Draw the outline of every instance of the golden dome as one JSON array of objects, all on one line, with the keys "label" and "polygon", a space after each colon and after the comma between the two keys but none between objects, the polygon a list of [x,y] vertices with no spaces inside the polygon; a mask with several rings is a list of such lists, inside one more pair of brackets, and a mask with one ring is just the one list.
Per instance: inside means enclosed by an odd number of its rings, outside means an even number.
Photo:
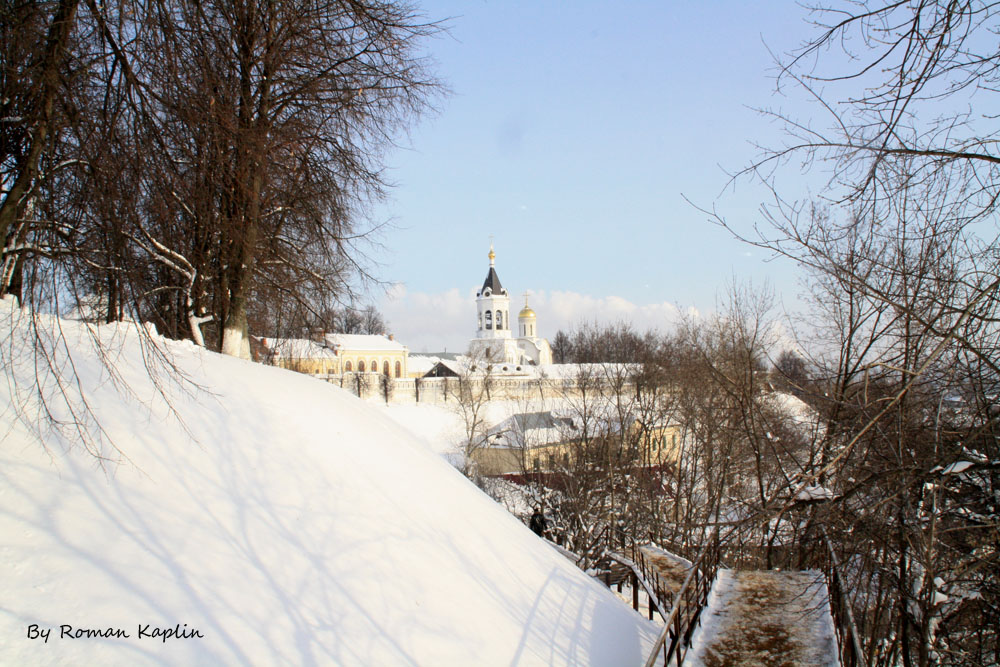
[{"label": "golden dome", "polygon": [[534,311],[529,307],[528,303],[528,299],[529,293],[526,291],[524,295],[525,299],[525,305],[518,315],[519,320],[525,319],[534,320],[536,319],[536,315]]}]

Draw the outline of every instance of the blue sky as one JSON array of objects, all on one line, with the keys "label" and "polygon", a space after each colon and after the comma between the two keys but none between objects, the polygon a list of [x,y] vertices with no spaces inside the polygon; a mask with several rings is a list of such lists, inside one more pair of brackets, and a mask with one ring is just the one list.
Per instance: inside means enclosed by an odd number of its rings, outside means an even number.
[{"label": "blue sky", "polygon": [[544,336],[583,320],[633,319],[639,328],[668,325],[676,309],[711,310],[731,279],[771,282],[786,300],[795,298],[795,269],[786,262],[767,262],[762,254],[734,240],[684,200],[684,196],[705,207],[716,206],[737,228],[751,230],[767,192],[745,181],[727,189],[727,172],[745,165],[756,153],[752,142],[778,143],[777,129],[753,109],[767,107],[796,111],[797,100],[774,95],[772,51],[787,52],[810,34],[804,9],[792,3],[544,2],[438,1],[420,4],[429,19],[448,19],[449,33],[427,44],[452,95],[440,100],[438,113],[423,119],[388,159],[388,177],[397,184],[388,201],[374,210],[376,220],[392,219],[395,228],[381,235],[377,275],[396,287],[375,297],[398,337],[414,351],[463,349],[475,325],[474,291],[486,276],[490,234],[494,237],[499,277],[513,295],[529,291]]}]

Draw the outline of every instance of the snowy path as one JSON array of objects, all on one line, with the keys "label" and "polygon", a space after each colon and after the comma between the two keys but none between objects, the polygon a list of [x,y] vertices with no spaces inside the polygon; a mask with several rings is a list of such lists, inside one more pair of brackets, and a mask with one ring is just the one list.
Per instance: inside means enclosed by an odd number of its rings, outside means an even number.
[{"label": "snowy path", "polygon": [[839,664],[836,642],[825,583],[821,574],[814,571],[796,572],[720,570],[701,619],[702,623],[692,638],[692,646],[684,664],[714,667],[745,665],[791,666],[798,665],[835,666]]}]

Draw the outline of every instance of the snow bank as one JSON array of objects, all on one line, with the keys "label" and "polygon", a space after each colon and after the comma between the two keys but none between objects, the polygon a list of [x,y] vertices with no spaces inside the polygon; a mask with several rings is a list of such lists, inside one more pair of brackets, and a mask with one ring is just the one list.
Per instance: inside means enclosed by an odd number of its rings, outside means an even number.
[{"label": "snow bank", "polygon": [[[423,403],[419,404],[391,403],[376,400],[369,403],[377,410],[422,440],[428,448],[442,455],[451,455],[462,451],[463,445],[467,440],[467,429],[457,403],[453,401],[440,404]],[[487,430],[516,414],[545,411],[551,411],[555,414],[573,414],[569,409],[570,402],[560,399],[495,400],[484,403],[481,408],[482,431]]]},{"label": "snow bank", "polygon": [[[0,663],[11,664],[580,664],[639,664],[655,639],[656,630],[496,505],[417,439],[382,414],[338,388],[295,373],[220,356],[186,344],[160,341],[178,366],[205,389],[190,392],[169,384],[168,395],[184,423],[173,417],[144,369],[138,336],[119,327],[101,329],[117,346],[111,357],[135,396],[126,400],[109,380],[80,324],[62,322],[82,390],[102,426],[129,461],[101,465],[76,442],[50,431],[40,437],[14,416],[34,407],[20,391],[35,371],[24,343],[25,318],[8,308],[0,314],[5,382],[0,383],[0,572]],[[66,637],[65,625],[71,636],[88,629],[112,636]]]},{"label": "snow bank", "polygon": [[463,441],[467,439],[466,428],[459,413],[450,406],[434,404],[414,404],[371,402],[372,406],[386,416],[422,440],[429,449],[439,454],[453,454],[461,450]]}]

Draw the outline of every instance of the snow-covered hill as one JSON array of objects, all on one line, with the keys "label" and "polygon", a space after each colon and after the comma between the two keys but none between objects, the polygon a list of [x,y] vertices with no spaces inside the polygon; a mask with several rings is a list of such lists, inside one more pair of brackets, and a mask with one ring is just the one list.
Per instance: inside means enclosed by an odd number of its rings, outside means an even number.
[{"label": "snow-covered hill", "polygon": [[[5,381],[0,383],[0,663],[7,664],[514,664],[635,664],[642,660],[657,630],[537,538],[413,436],[378,411],[337,388],[302,375],[216,355],[185,343],[158,342],[201,390],[167,384],[169,398],[183,421],[174,418],[149,379],[137,334],[124,325],[99,329],[120,374],[135,395],[126,400],[105,372],[81,324],[61,322],[80,385],[99,422],[129,461],[99,464],[77,439],[48,430],[41,439],[14,415],[34,410],[24,390],[36,370],[23,341],[27,320],[7,300],[0,309],[0,342]],[[122,631],[115,637],[66,638],[60,628]],[[148,636],[158,628],[175,630],[183,637]],[[69,411],[53,401],[58,417]]]}]

